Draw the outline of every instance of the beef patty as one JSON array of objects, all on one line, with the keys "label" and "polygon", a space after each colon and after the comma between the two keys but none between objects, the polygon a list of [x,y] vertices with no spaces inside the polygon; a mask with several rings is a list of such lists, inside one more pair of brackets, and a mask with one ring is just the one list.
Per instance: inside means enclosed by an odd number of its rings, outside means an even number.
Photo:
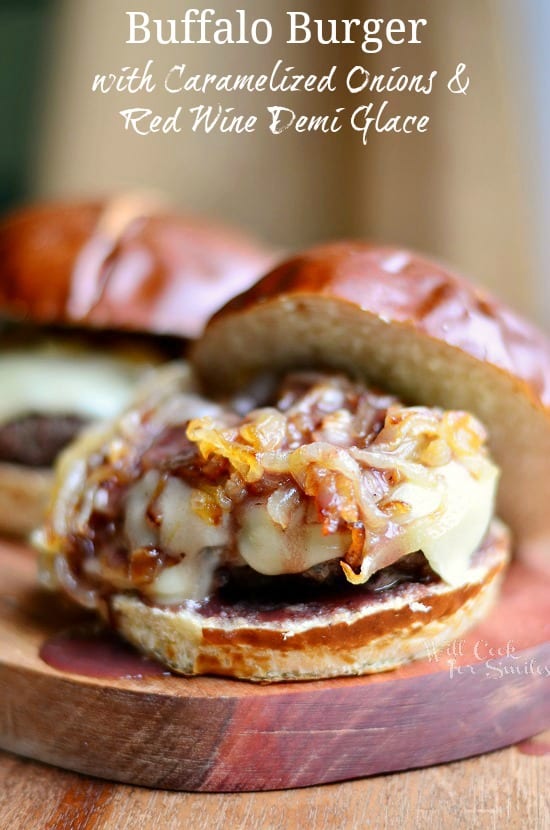
[{"label": "beef patty", "polygon": [[71,442],[87,423],[85,419],[72,415],[51,415],[29,414],[0,425],[0,462],[8,462],[30,467],[47,468],[52,466],[61,450]]}]

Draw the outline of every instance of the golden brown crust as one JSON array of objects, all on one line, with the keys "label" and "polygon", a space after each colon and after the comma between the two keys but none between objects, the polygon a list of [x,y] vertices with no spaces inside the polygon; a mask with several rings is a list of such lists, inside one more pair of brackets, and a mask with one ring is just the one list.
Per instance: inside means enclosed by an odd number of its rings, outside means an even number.
[{"label": "golden brown crust", "polygon": [[550,468],[550,345],[545,336],[500,303],[437,264],[402,249],[357,243],[341,243],[312,249],[282,264],[247,292],[231,302],[214,317],[190,358],[209,389],[233,389],[263,370],[279,372],[300,367],[328,367],[349,372],[400,396],[407,403],[467,410],[476,415],[488,428],[491,452],[502,469],[499,512],[521,538],[550,533]]},{"label": "golden brown crust", "polygon": [[202,617],[191,604],[179,609],[149,607],[133,596],[119,595],[112,599],[112,619],[121,633],[141,649],[177,671],[186,674],[213,674],[259,681],[298,680],[371,673],[391,669],[435,651],[462,634],[486,614],[495,599],[509,554],[509,538],[505,529],[495,522],[489,535],[476,555],[464,583],[453,588],[440,581],[430,584],[412,583],[374,597],[368,594],[359,606],[332,608],[296,619],[289,615],[273,621],[258,621],[255,614],[238,617],[231,608]]},{"label": "golden brown crust", "polygon": [[0,307],[7,313],[43,324],[62,324],[179,335],[190,338],[198,335],[208,317],[230,297],[247,287],[274,260],[267,251],[234,231],[171,212],[151,198],[130,194],[108,201],[47,204],[22,209],[5,218],[0,225]]}]

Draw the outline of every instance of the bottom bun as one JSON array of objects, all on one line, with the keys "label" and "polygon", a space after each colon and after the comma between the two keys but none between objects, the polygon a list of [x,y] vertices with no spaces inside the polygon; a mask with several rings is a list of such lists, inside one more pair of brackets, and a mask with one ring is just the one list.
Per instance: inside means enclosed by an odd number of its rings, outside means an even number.
[{"label": "bottom bun", "polygon": [[20,536],[27,536],[42,523],[50,499],[53,481],[53,473],[46,469],[41,469],[0,462],[0,533],[7,535]]},{"label": "bottom bun", "polygon": [[509,538],[507,530],[495,521],[483,544],[474,556],[465,580],[460,585],[451,586],[436,578],[428,583],[409,581],[378,591],[350,586],[345,595],[306,603],[282,604],[244,600],[229,602],[218,596],[203,603],[189,601],[175,608],[150,606],[134,596],[118,594],[111,598],[109,619],[126,639],[176,672],[188,675],[211,674],[263,682],[316,679],[382,672],[433,653],[459,636],[485,616],[496,598],[503,570],[509,559]]}]

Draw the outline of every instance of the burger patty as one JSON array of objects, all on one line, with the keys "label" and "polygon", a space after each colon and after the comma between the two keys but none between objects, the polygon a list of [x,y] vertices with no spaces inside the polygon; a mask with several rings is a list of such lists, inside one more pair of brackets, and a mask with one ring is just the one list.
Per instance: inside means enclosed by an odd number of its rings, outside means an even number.
[{"label": "burger patty", "polygon": [[196,606],[200,614],[207,616],[211,614],[224,615],[230,607],[237,616],[245,616],[259,612],[265,620],[297,618],[307,609],[318,613],[330,606],[337,608],[344,605],[351,606],[353,597],[361,604],[367,595],[377,596],[389,590],[395,590],[402,584],[409,585],[415,583],[428,584],[439,582],[440,578],[430,567],[424,555],[420,551],[403,557],[397,562],[377,572],[359,590],[347,581],[338,561],[315,567],[302,574],[281,575],[273,577],[260,574],[249,567],[222,567],[216,573],[216,584],[212,594]]},{"label": "burger patty", "polygon": [[0,425],[0,461],[17,464],[29,467],[48,468],[52,466],[60,452],[73,440],[86,424],[86,420],[78,416],[70,415],[51,415],[29,414]]}]

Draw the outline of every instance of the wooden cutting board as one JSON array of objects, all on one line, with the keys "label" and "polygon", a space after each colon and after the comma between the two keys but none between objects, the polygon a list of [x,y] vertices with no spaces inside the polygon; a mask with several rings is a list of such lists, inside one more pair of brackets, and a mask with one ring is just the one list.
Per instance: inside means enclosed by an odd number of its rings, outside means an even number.
[{"label": "wooden cutting board", "polygon": [[97,677],[59,671],[40,659],[40,649],[56,634],[84,620],[83,615],[36,588],[34,552],[24,547],[4,543],[0,545],[0,746],[15,753],[99,777],[151,787],[210,792],[243,791],[299,787],[430,765],[475,755],[518,742],[550,726],[550,576],[533,565],[515,563],[506,579],[502,600],[486,623],[442,652],[394,672],[363,678],[262,686],[213,678],[185,678],[146,674],[142,677]]}]

